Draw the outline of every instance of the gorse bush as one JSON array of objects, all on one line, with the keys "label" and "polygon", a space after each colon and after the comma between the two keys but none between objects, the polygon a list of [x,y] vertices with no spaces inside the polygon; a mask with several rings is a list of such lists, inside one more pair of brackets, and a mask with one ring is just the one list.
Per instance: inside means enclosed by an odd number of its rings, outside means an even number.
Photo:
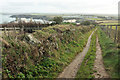
[{"label": "gorse bush", "polygon": [[[2,51],[3,56],[2,58],[3,64],[3,78],[13,77],[16,78],[34,78],[32,77],[41,78],[54,78],[58,76],[58,72],[59,74],[63,69],[66,66],[71,62],[78,53],[82,51],[83,48],[86,44],[88,38],[91,33],[94,29],[93,28],[95,27],[85,27],[70,25],[58,25],[56,26],[52,26],[44,28],[41,30],[36,31],[32,34],[31,35],[32,39],[29,38],[29,34],[16,36],[19,38],[16,41],[14,38],[13,39],[11,34],[10,38],[9,38],[5,36],[2,38],[5,40],[9,43],[10,47],[8,49],[3,43],[3,48],[2,46],[3,52]],[[29,40],[27,39],[28,37],[29,39]]]},{"label": "gorse bush", "polygon": [[91,24],[90,21],[84,21],[80,24],[83,25],[90,25]]},{"label": "gorse bush", "polygon": [[63,22],[63,18],[61,17],[54,17],[53,20],[54,22],[55,20],[56,24],[59,24]]}]

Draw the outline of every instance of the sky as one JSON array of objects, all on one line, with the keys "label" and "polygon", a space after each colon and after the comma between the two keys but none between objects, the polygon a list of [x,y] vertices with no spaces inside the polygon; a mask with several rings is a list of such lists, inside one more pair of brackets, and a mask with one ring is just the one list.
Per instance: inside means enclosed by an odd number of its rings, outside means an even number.
[{"label": "sky", "polygon": [[0,13],[78,13],[95,14],[117,14],[118,12],[118,4],[119,0],[0,0]]}]

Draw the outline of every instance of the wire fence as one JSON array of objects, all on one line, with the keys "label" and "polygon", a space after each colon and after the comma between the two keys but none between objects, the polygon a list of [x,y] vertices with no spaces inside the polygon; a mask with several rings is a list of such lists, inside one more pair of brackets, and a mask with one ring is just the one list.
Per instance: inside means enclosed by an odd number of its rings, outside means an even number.
[{"label": "wire fence", "polygon": [[114,25],[102,25],[100,26],[101,28],[108,36],[110,38],[115,42],[113,43],[120,43],[120,26],[116,25],[112,26]]},{"label": "wire fence", "polygon": [[42,24],[33,22],[29,23],[13,23],[1,24],[0,27],[0,31],[3,36],[6,35],[9,37],[11,35],[15,35],[16,36],[22,34],[35,32],[33,31],[37,30],[41,30],[42,28],[55,25],[55,23],[50,23],[52,24],[46,23]]}]

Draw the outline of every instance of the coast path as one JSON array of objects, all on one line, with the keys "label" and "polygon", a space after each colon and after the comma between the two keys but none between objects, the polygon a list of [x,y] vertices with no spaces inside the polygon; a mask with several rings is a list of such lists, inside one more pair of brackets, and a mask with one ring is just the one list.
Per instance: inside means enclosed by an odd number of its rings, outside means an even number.
[{"label": "coast path", "polygon": [[79,69],[82,62],[84,58],[87,53],[90,46],[91,40],[91,38],[93,34],[97,29],[96,30],[92,32],[88,39],[88,41],[85,47],[82,52],[78,54],[74,60],[64,69],[62,73],[59,74],[58,78],[75,78],[76,75],[78,70]]},{"label": "coast path", "polygon": [[94,65],[94,70],[95,70],[97,71],[93,74],[95,77],[96,78],[109,78],[109,76],[106,71],[103,63],[102,53],[101,49],[98,38],[97,36],[96,41],[96,57]]}]

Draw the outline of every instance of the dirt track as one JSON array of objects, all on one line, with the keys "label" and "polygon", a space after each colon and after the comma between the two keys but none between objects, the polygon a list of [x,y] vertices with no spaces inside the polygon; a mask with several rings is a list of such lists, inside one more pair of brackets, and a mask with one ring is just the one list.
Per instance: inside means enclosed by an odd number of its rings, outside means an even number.
[{"label": "dirt track", "polygon": [[75,77],[80,66],[86,54],[87,53],[90,46],[91,40],[92,34],[93,36],[94,30],[90,36],[89,35],[88,41],[85,48],[84,48],[82,52],[78,54],[74,60],[68,65],[58,77],[59,78],[75,78]]},{"label": "dirt track", "polygon": [[109,76],[106,71],[104,67],[103,61],[101,48],[99,42],[98,43],[98,38],[97,36],[96,43],[96,50],[97,48],[96,53],[96,57],[94,65],[94,70],[98,71],[95,73],[94,74],[95,78],[109,78]]}]

